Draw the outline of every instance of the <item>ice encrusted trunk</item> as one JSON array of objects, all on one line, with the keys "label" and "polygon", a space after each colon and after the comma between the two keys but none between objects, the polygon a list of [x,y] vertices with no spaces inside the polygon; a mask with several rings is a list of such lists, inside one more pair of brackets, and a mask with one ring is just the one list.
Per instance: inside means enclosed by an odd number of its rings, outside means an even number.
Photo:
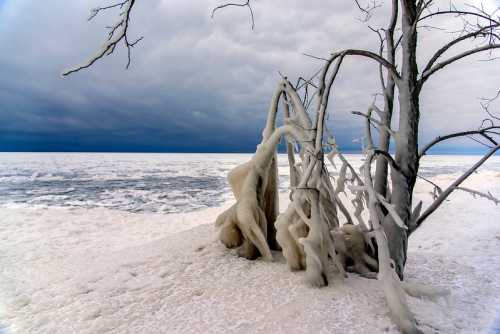
[{"label": "ice encrusted trunk", "polygon": [[[419,97],[420,89],[418,79],[418,68],[416,56],[417,44],[417,31],[415,27],[418,19],[417,10],[415,1],[405,0],[402,3],[402,60],[401,79],[398,83],[399,99],[399,127],[396,138],[396,148],[395,159],[401,170],[400,174],[391,173],[392,189],[391,202],[395,207],[397,213],[407,227],[410,223],[412,206],[412,195],[416,180],[418,168],[418,128],[420,115],[419,106]],[[382,225],[387,236],[390,254],[396,266],[396,271],[402,279],[407,256],[408,238],[407,230],[403,229],[396,224],[391,216],[387,215],[383,221]]]},{"label": "ice encrusted trunk", "polygon": [[[387,72],[385,83],[384,81],[382,69],[383,69],[382,65],[379,66],[381,84],[383,92],[384,103],[383,112],[381,116],[381,123],[386,126],[379,129],[379,149],[384,151],[389,152],[390,142],[390,133],[388,129],[391,127],[391,123],[394,105],[395,87],[395,79],[391,73]],[[385,32],[386,52],[387,61],[391,64],[395,66],[396,46],[395,48],[394,34],[398,18],[398,0],[392,0],[392,12],[390,22]],[[375,191],[385,197],[388,197],[388,161],[383,157],[378,157],[376,163],[375,186]],[[383,50],[383,43],[381,46],[381,55]]]},{"label": "ice encrusted trunk", "polygon": [[[276,240],[276,230],[274,223],[279,213],[278,173],[277,162],[277,151],[275,147],[272,159],[267,174],[267,179],[266,186],[259,200],[259,204],[262,208],[267,222],[267,239],[269,247],[273,250],[280,250],[280,247]],[[277,91],[274,95],[272,101],[263,135],[262,142],[265,142],[273,133],[276,127],[276,121],[279,98],[281,96],[281,92]]]},{"label": "ice encrusted trunk", "polygon": [[[388,195],[388,181],[388,166],[387,162],[383,157],[379,157],[376,163],[375,186],[375,190],[379,193],[385,197]],[[387,126],[390,126],[391,121],[392,117],[394,98],[394,80],[390,76],[384,95],[384,112],[382,117],[381,122]],[[389,151],[390,141],[390,135],[389,131],[385,128],[381,128],[379,136],[379,148],[385,151]]]},{"label": "ice encrusted trunk", "polygon": [[275,152],[274,156],[269,167],[268,173],[267,186],[263,193],[262,200],[260,204],[263,209],[266,220],[268,222],[267,227],[267,239],[269,246],[272,250],[279,250],[281,249],[279,245],[276,240],[276,229],[274,223],[279,213],[278,181],[277,156]]}]

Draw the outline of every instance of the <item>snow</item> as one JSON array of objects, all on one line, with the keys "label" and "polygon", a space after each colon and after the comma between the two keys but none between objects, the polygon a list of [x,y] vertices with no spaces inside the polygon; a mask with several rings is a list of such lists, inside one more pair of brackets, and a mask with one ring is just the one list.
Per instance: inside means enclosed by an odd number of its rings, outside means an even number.
[{"label": "snow", "polygon": [[[346,280],[331,275],[330,286],[320,289],[309,288],[304,282],[304,272],[290,273],[281,255],[275,253],[276,262],[250,261],[236,257],[235,252],[225,249],[217,240],[213,223],[217,215],[233,203],[229,202],[222,207],[181,214],[134,213],[103,208],[88,209],[74,208],[0,208],[0,333],[311,333],[394,333],[398,331],[389,319],[383,295],[376,282],[351,274]],[[405,274],[408,281],[450,290],[450,296],[432,301],[409,298],[410,305],[424,333],[492,333],[499,328],[500,282],[500,208],[485,199],[474,199],[469,193],[457,192],[409,239],[409,258]],[[463,186],[500,195],[500,172],[487,170],[472,176]],[[427,206],[431,198],[431,185],[419,182],[416,195]],[[444,187],[457,175],[444,174],[430,178]],[[286,194],[282,194],[281,209],[285,208]]]}]

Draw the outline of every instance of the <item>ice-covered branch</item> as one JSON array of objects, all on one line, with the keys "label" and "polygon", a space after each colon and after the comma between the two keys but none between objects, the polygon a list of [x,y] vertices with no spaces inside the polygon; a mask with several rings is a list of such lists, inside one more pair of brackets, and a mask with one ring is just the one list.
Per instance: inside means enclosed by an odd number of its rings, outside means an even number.
[{"label": "ice-covered branch", "polygon": [[462,182],[463,182],[473,173],[486,161],[500,149],[500,144],[497,144],[496,146],[489,150],[489,152],[460,177],[456,180],[445,190],[442,193],[421,215],[417,220],[414,227],[409,232],[411,233],[421,225],[426,219],[429,216],[440,206],[453,191],[457,189]]},{"label": "ice-covered branch", "polygon": [[407,229],[407,227],[397,213],[393,205],[386,201],[384,197],[384,196],[381,195],[377,193],[377,196],[379,203],[383,205],[387,210],[399,227],[403,229]]},{"label": "ice-covered branch", "polygon": [[362,117],[366,118],[369,122],[373,123],[389,132],[393,137],[397,137],[397,133],[391,129],[385,124],[375,119],[369,115],[361,112],[355,111],[350,112],[354,115],[362,116]]},{"label": "ice-covered branch", "polygon": [[306,130],[312,130],[312,123],[310,118],[306,111],[306,110],[296,90],[292,86],[288,80],[284,81],[285,86],[285,90],[289,98],[290,96],[290,102],[293,106],[293,108],[299,121],[301,126]]},{"label": "ice-covered branch", "polygon": [[[394,321],[403,333],[419,333],[415,319],[407,304],[406,295],[400,280],[395,270],[394,263],[390,257],[388,240],[381,226],[378,206],[380,205],[383,198],[375,192],[371,175],[371,165],[375,155],[375,151],[368,151],[364,166],[363,167],[363,172],[366,188],[369,195],[368,205],[370,218],[377,243],[378,250],[379,270],[377,278],[384,292],[387,303]],[[397,212],[393,212],[397,217]]]},{"label": "ice-covered branch", "polygon": [[268,116],[265,127],[262,134],[263,140],[267,140],[272,134],[276,127],[276,119],[278,110],[278,106],[280,98],[285,88],[285,84],[282,80],[278,85],[272,97],[268,113]]},{"label": "ice-covered branch", "polygon": [[120,13],[121,19],[112,26],[109,27],[110,31],[107,39],[95,55],[93,56],[81,65],[63,72],[61,76],[67,76],[71,74],[90,67],[101,58],[112,54],[119,43],[123,41],[127,51],[127,61],[126,68],[129,68],[131,61],[131,48],[143,39],[143,36],[133,41],[130,40],[128,35],[131,13],[136,0],[127,0],[116,4],[105,7],[94,8],[91,12],[89,20],[96,16],[100,11],[118,7],[125,9]]},{"label": "ice-covered branch", "polygon": [[472,189],[464,187],[457,187],[457,190],[459,190],[467,192],[473,195],[473,197],[476,197],[477,196],[491,201],[496,205],[500,204],[500,199],[499,199],[489,192],[485,193]]},{"label": "ice-covered branch", "polygon": [[[336,153],[335,151],[335,155],[339,157],[341,160],[344,166],[349,169],[353,177],[358,183],[362,185],[363,181],[354,168],[344,156],[341,152],[337,151]],[[334,154],[333,155],[334,152],[331,152],[331,153],[327,155],[327,157],[334,166],[333,158]]]},{"label": "ice-covered branch", "polygon": [[436,200],[440,194],[442,194],[443,191],[442,188],[432,181],[420,175],[417,175],[417,177],[432,185],[433,187],[433,193],[432,191],[433,200]]},{"label": "ice-covered branch", "polygon": [[[327,154],[327,158],[335,168],[334,156],[338,156],[342,163],[342,166],[338,176],[337,181],[336,187],[334,190],[333,195],[339,207],[346,219],[348,224],[354,224],[353,220],[350,213],[349,213],[339,197],[339,194],[344,191],[346,184],[348,181],[352,183],[356,181],[358,186],[363,186],[363,182],[359,175],[349,162],[343,155],[336,147],[337,146],[332,145],[333,149],[330,153]],[[363,195],[366,199],[366,192],[364,191],[356,194],[356,197],[352,201],[353,205],[355,206],[356,210],[353,214],[358,220],[361,225],[365,224],[361,216],[362,211],[364,207],[363,202]],[[348,168],[351,174],[351,178],[347,179],[346,174],[347,170]]]},{"label": "ice-covered branch", "polygon": [[316,125],[317,132],[315,146],[315,151],[318,155],[322,150],[324,123],[326,115],[330,94],[331,89],[336,78],[339,72],[344,56],[343,54],[339,54],[339,55],[336,59],[335,65],[331,74],[327,82],[325,84],[325,78],[327,74],[329,68],[329,64],[325,66],[321,76],[320,86],[318,92],[319,96],[318,100],[317,113],[317,127]]},{"label": "ice-covered branch", "polygon": [[[299,172],[298,172],[295,160],[295,155],[293,142],[290,140],[286,141],[287,152],[287,156],[289,165],[290,179],[290,189],[291,189],[289,197],[291,201],[293,198],[293,188],[297,186],[299,178]],[[285,93],[283,96],[283,105],[284,115],[285,119],[290,118],[290,111],[287,94]]]}]

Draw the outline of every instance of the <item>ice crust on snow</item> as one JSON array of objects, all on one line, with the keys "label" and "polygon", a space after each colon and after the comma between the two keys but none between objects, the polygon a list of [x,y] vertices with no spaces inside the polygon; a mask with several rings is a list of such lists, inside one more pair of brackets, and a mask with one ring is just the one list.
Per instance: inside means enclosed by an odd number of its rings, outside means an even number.
[{"label": "ice crust on snow", "polygon": [[[304,284],[304,272],[290,273],[278,252],[276,262],[250,261],[239,258],[217,241],[213,223],[217,215],[232,204],[230,200],[221,206],[185,213],[164,214],[148,212],[134,213],[129,211],[105,208],[29,208],[0,208],[0,333],[306,333],[397,333],[388,316],[383,295],[375,282],[350,274],[348,279],[333,278],[330,286],[322,289],[313,289]],[[406,277],[408,281],[451,290],[450,296],[432,301],[410,298],[409,302],[424,333],[492,333],[499,327],[498,316],[500,301],[500,208],[486,199],[474,199],[469,193],[457,192],[410,238]],[[500,171],[495,162],[471,177],[464,186],[500,195]],[[428,205],[431,199],[432,185],[419,181],[415,196]],[[439,174],[432,176],[432,181],[444,186],[452,182],[457,175]],[[282,194],[282,209],[287,199],[287,194]],[[461,160],[462,164],[469,161],[467,156]]]}]

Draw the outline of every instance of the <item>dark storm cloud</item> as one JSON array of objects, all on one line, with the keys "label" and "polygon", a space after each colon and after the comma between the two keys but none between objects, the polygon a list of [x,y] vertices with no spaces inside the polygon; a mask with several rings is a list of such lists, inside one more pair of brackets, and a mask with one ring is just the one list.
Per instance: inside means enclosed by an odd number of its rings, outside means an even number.
[{"label": "dark storm cloud", "polygon": [[[103,3],[99,1],[72,1],[54,0],[49,2],[21,0],[4,2],[0,1],[0,43],[6,48],[0,55],[0,150],[195,151],[251,151],[257,143],[267,110],[267,103],[279,78],[278,70],[292,78],[315,71],[322,63],[303,56],[302,52],[325,56],[334,50],[349,47],[377,49],[377,39],[358,19],[359,15],[351,1],[301,1],[297,0],[259,1],[255,3],[256,30],[251,32],[248,14],[245,10],[231,9],[219,12],[212,21],[209,14],[218,1],[167,1],[153,0],[138,2],[134,13],[132,35],[146,37],[134,50],[131,69],[125,71],[126,56],[121,48],[91,69],[63,79],[58,75],[66,68],[81,63],[97,49],[105,33],[103,27],[116,21],[112,12],[86,24],[89,9]],[[423,91],[422,112],[422,131],[425,139],[444,131],[460,130],[478,122],[481,117],[476,97],[495,93],[500,74],[490,63],[467,61],[457,65],[457,71],[445,71]],[[376,66],[366,60],[352,59],[347,61],[335,88],[329,125],[345,149],[354,149],[352,139],[361,136],[361,124],[348,113],[352,110],[364,110],[378,89]],[[423,33],[424,42],[437,47],[443,38]],[[383,23],[385,14],[383,8],[372,24]],[[421,58],[428,56],[425,49]]]}]

